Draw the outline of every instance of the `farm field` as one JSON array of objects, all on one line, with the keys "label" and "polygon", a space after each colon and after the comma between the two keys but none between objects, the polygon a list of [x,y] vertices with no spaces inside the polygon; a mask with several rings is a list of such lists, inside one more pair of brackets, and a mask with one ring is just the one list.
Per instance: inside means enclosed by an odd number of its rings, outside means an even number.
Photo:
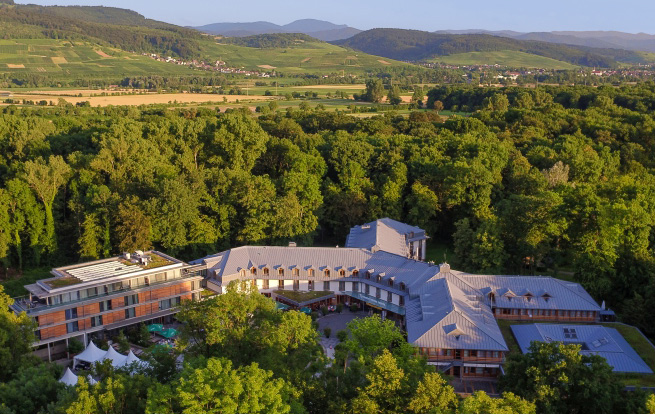
[{"label": "farm field", "polygon": [[521,67],[551,69],[556,70],[575,69],[576,66],[566,62],[559,61],[554,59],[518,51],[508,51],[471,52],[455,54],[447,56],[441,56],[431,59],[431,61],[454,65],[492,65],[496,64],[509,67]]},{"label": "farm field", "polygon": [[92,43],[76,41],[49,39],[13,39],[11,40],[0,40],[0,73],[12,73],[74,77],[78,76],[86,78],[95,77],[149,75],[181,75],[188,74],[193,71],[189,67],[160,62],[145,56],[129,53],[109,47],[101,47]]},{"label": "farm field", "polygon": [[64,94],[60,95],[46,94],[41,95],[37,94],[21,93],[12,95],[12,99],[25,99],[35,101],[39,101],[44,100],[57,102],[60,98],[72,104],[88,101],[91,106],[127,105],[136,106],[140,105],[161,104],[177,103],[184,104],[197,103],[199,104],[211,102],[224,102],[224,97],[228,102],[245,101],[261,101],[274,99],[269,96],[222,95],[216,94],[192,94],[184,93],[162,94],[145,94],[129,95],[107,96],[72,96]]},{"label": "farm field", "polygon": [[408,66],[409,64],[366,54],[362,52],[350,50],[326,43],[318,42],[310,42],[287,48],[254,48],[220,43],[206,40],[203,44],[203,54],[226,62],[229,67],[241,67],[248,70],[274,71],[292,74],[303,73],[341,73],[346,76],[350,74],[362,74],[373,69]]}]

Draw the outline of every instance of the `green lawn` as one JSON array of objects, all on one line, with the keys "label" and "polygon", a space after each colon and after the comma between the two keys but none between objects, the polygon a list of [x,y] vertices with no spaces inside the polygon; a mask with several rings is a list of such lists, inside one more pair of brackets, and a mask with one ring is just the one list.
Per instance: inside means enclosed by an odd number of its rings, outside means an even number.
[{"label": "green lawn", "polygon": [[492,65],[497,64],[503,66],[515,68],[521,67],[551,69],[559,70],[566,69],[574,69],[577,67],[569,63],[541,56],[518,51],[508,50],[504,51],[472,52],[464,53],[460,53],[447,56],[440,56],[434,57],[431,61],[454,65]]}]

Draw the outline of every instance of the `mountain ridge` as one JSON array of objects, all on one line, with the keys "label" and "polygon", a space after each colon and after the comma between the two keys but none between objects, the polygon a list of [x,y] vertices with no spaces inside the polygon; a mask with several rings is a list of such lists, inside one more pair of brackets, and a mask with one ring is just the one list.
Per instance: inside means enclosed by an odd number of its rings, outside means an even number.
[{"label": "mountain ridge", "polygon": [[285,25],[278,25],[267,21],[245,22],[241,23],[237,22],[213,23],[205,25],[192,27],[194,29],[210,34],[227,36],[228,37],[244,37],[262,34],[291,33],[300,33],[305,34],[323,41],[334,41],[348,38],[362,31],[344,24],[339,25],[327,21],[315,19],[299,19]]}]

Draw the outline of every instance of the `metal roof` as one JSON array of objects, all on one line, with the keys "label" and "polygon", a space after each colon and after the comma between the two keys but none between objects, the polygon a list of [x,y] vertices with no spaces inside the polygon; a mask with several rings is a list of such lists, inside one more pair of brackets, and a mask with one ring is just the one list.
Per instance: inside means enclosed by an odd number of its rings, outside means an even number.
[{"label": "metal roof", "polygon": [[346,247],[355,248],[362,248],[372,250],[382,250],[402,256],[408,256],[408,240],[418,240],[427,238],[425,235],[425,231],[417,227],[408,225],[389,218],[384,218],[358,226],[352,227],[346,241]]},{"label": "metal roof", "polygon": [[649,374],[654,373],[650,368],[626,341],[617,330],[600,325],[576,325],[554,324],[529,324],[525,325],[511,325],[512,331],[522,352],[527,354],[531,341],[572,343],[582,345],[581,353],[589,355],[594,354],[604,357],[616,372],[627,372]]}]

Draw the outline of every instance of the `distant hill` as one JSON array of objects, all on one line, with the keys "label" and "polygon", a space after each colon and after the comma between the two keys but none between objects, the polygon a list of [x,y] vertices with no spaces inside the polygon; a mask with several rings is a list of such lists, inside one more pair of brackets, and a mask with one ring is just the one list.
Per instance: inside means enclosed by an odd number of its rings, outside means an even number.
[{"label": "distant hill", "polygon": [[551,43],[531,40],[521,40],[487,34],[443,34],[412,30],[394,29],[373,29],[357,34],[351,38],[334,42],[336,44],[377,55],[399,60],[416,61],[428,60],[440,56],[454,55],[460,53],[500,51],[517,51],[545,57],[580,66],[595,67],[615,67],[620,62],[640,63],[644,61],[644,57],[636,52],[617,49],[603,48],[605,49]]},{"label": "distant hill", "polygon": [[301,19],[285,25],[279,25],[269,22],[264,21],[241,23],[216,23],[195,27],[195,29],[206,33],[226,36],[231,37],[242,37],[263,34],[288,33],[302,33],[324,41],[332,41],[348,38],[362,31],[346,25],[339,25],[325,21],[313,19]]},{"label": "distant hill", "polygon": [[531,40],[542,41],[552,43],[592,47],[597,48],[609,48],[622,49],[636,51],[655,52],[655,35],[640,33],[636,34],[614,31],[564,31],[542,32],[534,32],[524,33],[506,30],[504,31],[492,31],[474,29],[470,30],[443,30],[433,32],[439,34],[487,34],[496,36],[507,37],[519,40]]}]

